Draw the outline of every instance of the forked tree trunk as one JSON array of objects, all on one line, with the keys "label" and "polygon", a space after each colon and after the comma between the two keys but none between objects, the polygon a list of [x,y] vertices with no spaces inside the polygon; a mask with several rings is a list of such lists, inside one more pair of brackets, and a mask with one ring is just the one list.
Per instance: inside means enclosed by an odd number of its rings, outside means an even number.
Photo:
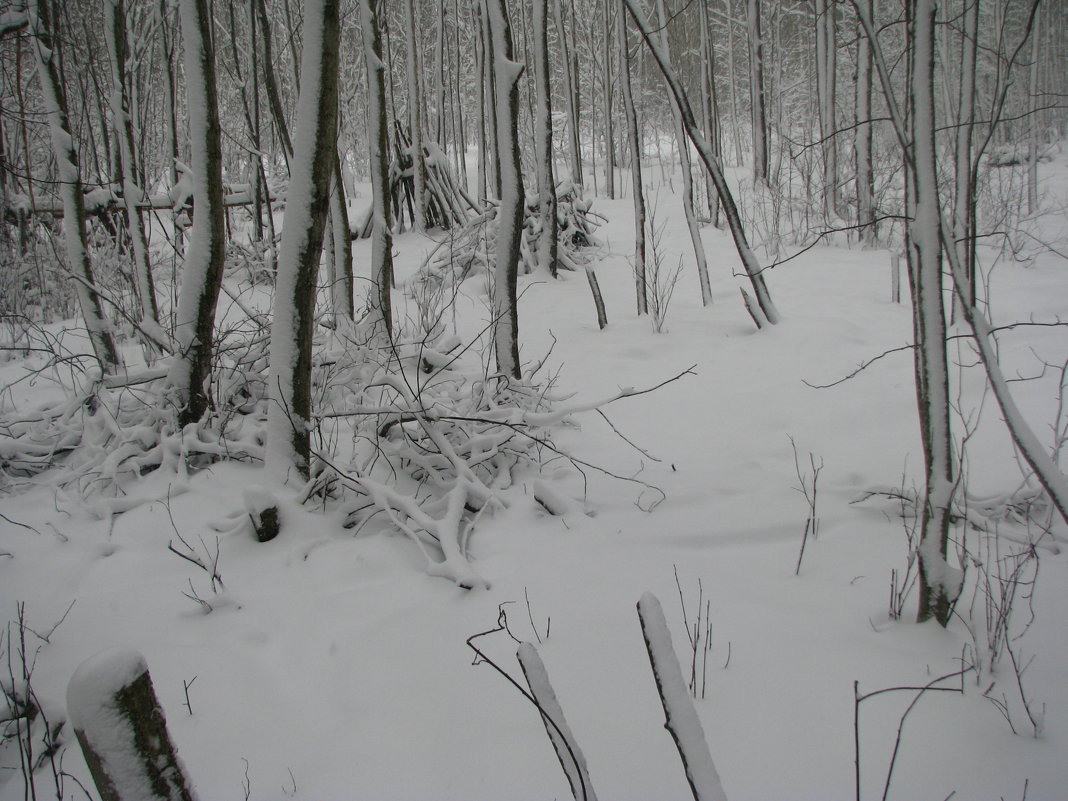
[{"label": "forked tree trunk", "polygon": [[634,210],[635,242],[634,268],[637,314],[641,316],[648,313],[648,293],[646,271],[646,211],[641,167],[642,149],[640,133],[634,101],[631,79],[630,53],[627,38],[627,16],[621,11],[617,16],[617,39],[620,52],[621,79],[626,120],[632,182],[632,195]]},{"label": "forked tree trunk", "polygon": [[306,480],[309,474],[311,417],[311,361],[317,276],[336,158],[337,101],[340,27],[339,0],[308,0],[305,6],[300,96],[298,102],[296,139],[282,235],[273,308],[271,337],[266,467],[274,479],[282,483]]},{"label": "forked tree trunk", "polygon": [[88,250],[81,176],[78,158],[69,122],[66,94],[60,77],[55,38],[49,21],[48,1],[28,0],[26,9],[39,81],[41,85],[45,111],[55,159],[64,211],[63,228],[69,267],[76,286],[76,295],[93,351],[104,373],[112,373],[119,364],[119,358],[96,288]]},{"label": "forked tree trunk", "polygon": [[388,125],[386,114],[385,64],[382,59],[381,30],[379,22],[379,0],[360,0],[360,19],[368,81],[367,133],[370,150],[370,175],[373,195],[372,256],[371,276],[374,288],[371,303],[380,318],[386,336],[392,335],[391,295],[392,277],[392,220],[389,182]]},{"label": "forked tree trunk", "polygon": [[221,168],[221,138],[215,77],[215,60],[207,0],[179,0],[184,44],[186,88],[194,186],[194,218],[183,271],[175,328],[178,350],[168,378],[175,393],[179,411],[179,424],[183,426],[200,420],[210,406],[208,387],[210,375],[215,312],[222,279],[225,251],[223,192]]},{"label": "forked tree trunk", "polygon": [[521,376],[518,348],[517,283],[520,242],[523,224],[524,200],[518,133],[518,82],[523,66],[514,61],[512,39],[505,0],[487,0],[488,19],[494,57],[493,72],[497,103],[494,120],[499,146],[499,168],[501,196],[497,219],[493,308],[495,353],[498,372],[518,380]]}]

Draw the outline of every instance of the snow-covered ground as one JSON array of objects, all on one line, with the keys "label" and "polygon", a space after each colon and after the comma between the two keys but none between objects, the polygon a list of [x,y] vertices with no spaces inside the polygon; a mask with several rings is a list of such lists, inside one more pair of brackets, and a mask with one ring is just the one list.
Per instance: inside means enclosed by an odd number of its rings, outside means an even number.
[{"label": "snow-covered ground", "polygon": [[[683,799],[691,796],[655,688],[634,604],[648,590],[662,601],[686,675],[690,659],[679,588],[692,624],[701,597],[708,605],[711,641],[697,710],[730,801],[845,798],[854,796],[854,691],[921,686],[977,660],[966,623],[984,618],[982,593],[973,602],[975,568],[949,630],[912,623],[914,594],[900,622],[887,615],[892,569],[903,574],[909,557],[899,503],[883,495],[855,504],[866,492],[923,487],[910,352],[901,349],[833,388],[814,389],[911,340],[910,308],[890,302],[889,253],[820,246],[767,274],[783,322],[756,332],[738,296],[740,266],[727,233],[704,228],[715,303],[703,309],[683,216],[665,186],[658,211],[668,263],[685,264],[662,335],[634,315],[631,200],[594,201],[605,218],[597,274],[605,295],[610,326],[599,332],[585,275],[520,280],[520,341],[525,362],[549,356],[559,389],[584,402],[659,383],[693,367],[692,375],[603,408],[619,435],[595,412],[579,414],[555,439],[572,456],[662,491],[586,469],[587,483],[561,459],[548,481],[578,502],[572,515],[551,517],[532,501],[481,519],[470,545],[474,566],[492,586],[471,592],[427,575],[418,549],[406,537],[370,525],[353,534],[328,512],[288,507],[281,537],[260,545],[241,532],[221,539],[219,567],[226,589],[215,611],[205,615],[183,592],[212,595],[203,574],[166,550],[176,534],[215,547],[211,524],[242,508],[242,490],[263,481],[260,467],[223,462],[191,478],[191,491],[100,521],[47,485],[0,495],[0,611],[11,620],[21,600],[29,625],[42,634],[71,609],[37,656],[32,683],[53,719],[62,717],[67,682],[82,661],[113,645],[143,652],[182,759],[202,799],[516,799],[564,799],[571,794],[536,709],[465,644],[470,636],[496,628],[502,610],[515,637],[536,642],[600,799]],[[1068,561],[1048,536],[1041,542],[1032,626],[1011,647],[1028,666],[1022,684],[1033,709],[1045,709],[1043,734],[1033,739],[1010,662],[938,684],[965,691],[925,693],[905,721],[888,796],[895,799],[1068,799]],[[1032,262],[1000,262],[990,277],[995,322],[1054,320],[1068,311],[1068,222],[1068,160],[1045,165],[1047,216],[1034,224],[1053,249],[1032,248]],[[1032,376],[1049,360],[1045,378],[1013,384],[1016,397],[1045,443],[1058,413],[1058,370],[1068,356],[1068,331],[1023,327],[1003,336],[1002,353],[1009,375]],[[859,722],[861,798],[881,798],[901,717],[917,694],[895,691],[863,702]],[[1011,493],[1023,480],[992,399],[987,399],[967,454],[969,494],[978,498]],[[803,475],[811,476],[809,454],[824,465],[818,482],[819,537],[807,543],[799,576],[794,573],[808,509],[795,466],[792,436]],[[514,640],[500,631],[475,643],[522,684]],[[413,274],[432,243],[411,233],[395,239],[399,278]],[[0,801],[25,797],[13,744],[1,752]],[[965,417],[983,404],[981,373],[969,365],[956,380]],[[476,277],[457,311],[473,331],[487,314]],[[88,772],[69,735],[62,767],[88,784]],[[47,389],[19,384],[12,399],[27,408]],[[366,275],[370,243],[357,242],[353,264]],[[1031,611],[1020,598],[1012,634],[1023,632]],[[1009,704],[1017,736],[984,692]],[[954,362],[973,363],[965,342],[953,340]],[[145,491],[163,495],[165,477],[149,476]],[[1020,540],[1024,527],[1002,520],[1003,534]],[[2,367],[5,384],[22,368],[12,361]],[[965,543],[977,550],[982,536],[969,528]],[[68,798],[84,797],[68,779]],[[1006,538],[1003,554],[1023,548]]]}]

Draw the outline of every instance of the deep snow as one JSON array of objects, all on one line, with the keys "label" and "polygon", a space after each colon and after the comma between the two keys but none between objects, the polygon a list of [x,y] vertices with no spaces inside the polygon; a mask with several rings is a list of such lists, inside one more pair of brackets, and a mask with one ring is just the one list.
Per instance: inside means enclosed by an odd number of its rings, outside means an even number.
[{"label": "deep snow", "polygon": [[[854,794],[853,693],[900,685],[919,686],[958,670],[971,638],[960,619],[945,630],[926,625],[888,619],[890,570],[904,570],[908,553],[897,503],[882,497],[853,504],[867,490],[922,486],[911,354],[897,351],[833,389],[814,389],[911,340],[910,309],[890,302],[889,253],[819,246],[767,275],[782,324],[756,332],[738,297],[740,265],[726,233],[704,228],[715,304],[703,309],[681,208],[662,185],[658,212],[669,262],[683,258],[684,269],[663,335],[634,315],[633,281],[626,258],[633,241],[630,199],[594,201],[606,222],[598,269],[610,326],[599,332],[584,275],[520,278],[520,343],[525,363],[551,352],[559,387],[580,403],[612,394],[620,386],[650,387],[693,366],[695,374],[603,409],[613,425],[648,456],[615,434],[596,412],[557,432],[557,444],[581,459],[662,488],[667,498],[649,513],[653,493],[588,469],[588,485],[561,461],[546,480],[578,508],[552,518],[532,502],[482,519],[470,544],[476,570],[492,587],[468,591],[427,575],[418,549],[404,536],[368,525],[355,536],[327,511],[286,506],[281,537],[260,545],[243,531],[222,536],[223,601],[207,616],[181,593],[190,587],[211,598],[205,577],[166,550],[176,525],[187,539],[215,544],[212,524],[243,508],[242,489],[263,482],[261,467],[224,463],[191,477],[191,491],[100,521],[42,481],[0,499],[0,605],[9,620],[24,600],[30,626],[45,631],[76,602],[37,659],[33,685],[53,717],[62,716],[66,685],[78,663],[107,647],[124,646],[144,653],[180,754],[203,799],[281,799],[563,799],[570,792],[537,711],[487,665],[475,665],[466,638],[496,627],[501,608],[517,638],[545,642],[537,647],[601,799],[685,799],[690,791],[660,707],[634,605],[647,590],[661,599],[684,670],[689,666],[675,567],[693,620],[700,582],[712,618],[707,697],[695,704],[727,797],[734,801],[846,798]],[[1046,710],[1042,737],[1016,736],[983,693],[994,679],[1026,728],[1010,669],[964,677],[964,693],[927,693],[907,719],[889,796],[898,799],[1018,799],[1049,801],[1068,798],[1068,643],[1063,637],[1068,577],[1065,555],[1045,546],[1034,600],[1035,622],[1014,647],[1033,662],[1023,678],[1029,696]],[[1001,262],[990,276],[995,322],[1063,317],[1068,280],[1064,257],[1035,247],[1032,264]],[[860,722],[862,798],[881,797],[898,722],[915,693],[893,693],[864,702]],[[1022,478],[991,399],[967,455],[973,496],[1012,493]],[[1003,335],[1001,353],[1010,375],[1034,375],[1042,357],[1059,366],[1068,355],[1068,332],[1054,328],[1023,328]],[[793,575],[807,510],[794,467],[791,435],[804,461],[810,451],[825,460],[819,486],[820,536],[807,545],[799,577]],[[1068,159],[1044,166],[1047,215],[1034,225],[1061,253],[1068,234]],[[1043,379],[1012,384],[1016,399],[1044,443],[1057,413],[1057,378],[1049,370]],[[396,238],[398,278],[413,274],[433,242],[411,233]],[[487,318],[482,279],[472,279],[458,301],[465,334]],[[500,632],[479,639],[480,647],[522,682],[513,639]],[[970,366],[958,380],[965,412],[979,407],[982,377]],[[0,801],[23,797],[22,776],[6,769],[0,775]],[[20,383],[3,401],[32,407],[39,388]],[[370,244],[364,239],[354,246],[355,271],[366,276]],[[78,749],[70,747],[62,766],[88,782]],[[167,476],[149,475],[145,491],[165,495]],[[0,366],[4,385],[21,373],[20,362]],[[964,344],[954,339],[953,361],[973,362]],[[1022,528],[1002,521],[1004,534],[1020,538]],[[5,769],[16,757],[9,746],[0,756]],[[1013,632],[1028,619],[1021,603]]]}]

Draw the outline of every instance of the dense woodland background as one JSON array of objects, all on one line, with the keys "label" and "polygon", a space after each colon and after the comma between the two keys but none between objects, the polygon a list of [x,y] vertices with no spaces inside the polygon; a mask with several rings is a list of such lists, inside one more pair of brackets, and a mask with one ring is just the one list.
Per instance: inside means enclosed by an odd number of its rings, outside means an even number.
[{"label": "dense woodland background", "polygon": [[[821,0],[777,3],[753,0],[0,0],[0,490],[15,506],[39,496],[115,527],[164,506],[175,536],[165,545],[201,578],[185,597],[205,613],[231,609],[218,564],[236,536],[263,543],[303,533],[313,509],[342,532],[399,531],[426,572],[466,590],[490,590],[499,565],[473,556],[477,533],[514,514],[519,496],[565,524],[590,503],[589,474],[635,495],[636,514],[648,515],[671,497],[642,470],[654,458],[604,415],[615,402],[673,392],[725,346],[686,315],[682,328],[694,337],[660,356],[694,354],[695,362],[659,373],[602,356],[591,364],[604,385],[574,400],[553,348],[582,364],[607,341],[647,354],[626,325],[648,320],[648,337],[667,331],[669,305],[743,314],[724,335],[759,337],[719,381],[741,398],[755,391],[768,429],[789,439],[797,488],[808,505],[795,572],[818,531],[819,447],[804,458],[781,425],[779,392],[755,377],[778,357],[812,345],[799,299],[842,298],[828,316],[865,334],[858,375],[883,358],[910,359],[907,426],[919,438],[897,486],[841,480],[904,524],[907,561],[892,573],[888,616],[965,627],[971,642],[952,676],[998,677],[1014,694],[979,693],[1018,731],[1040,736],[1043,716],[1024,684],[1018,620],[1033,608],[1040,554],[1054,560],[1067,540],[1068,481],[1060,464],[1068,433],[1068,359],[1057,295],[1022,299],[1008,268],[1063,270],[1066,198],[1060,196],[1068,89],[1068,10],[1060,0]],[[26,794],[35,787],[33,751],[57,754],[62,736],[35,716],[48,706],[31,693],[33,631],[20,604],[5,637],[5,747],[15,748]],[[254,476],[229,477],[231,515],[215,536],[184,536],[170,498],[205,492],[197,476],[251,464]],[[909,343],[877,338],[894,324],[868,305],[863,281],[820,271],[821,253],[889,271],[893,300],[909,309]],[[584,457],[570,425],[593,412],[645,459],[636,472]],[[554,341],[557,307],[588,315],[591,340]],[[679,424],[695,431],[694,452],[725,425],[713,404]],[[573,750],[560,756],[576,798],[590,798],[584,766]],[[687,616],[693,696],[704,637]],[[583,285],[583,306],[542,296],[542,284],[571,296]],[[22,553],[0,539],[0,553],[16,570]],[[15,513],[2,517],[11,532],[35,527]],[[537,695],[536,653],[521,665]],[[715,460],[748,464],[743,453],[717,453]],[[787,303],[776,304],[778,275],[785,275]],[[981,500],[968,484],[979,473],[985,483]],[[996,459],[986,439],[1002,437]]]}]

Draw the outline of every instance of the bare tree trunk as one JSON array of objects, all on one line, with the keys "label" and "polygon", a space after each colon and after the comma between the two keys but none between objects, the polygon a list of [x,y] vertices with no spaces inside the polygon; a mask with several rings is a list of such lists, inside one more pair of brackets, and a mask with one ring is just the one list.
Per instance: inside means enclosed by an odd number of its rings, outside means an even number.
[{"label": "bare tree trunk", "polygon": [[112,114],[123,170],[123,198],[134,260],[134,282],[140,306],[141,322],[150,329],[149,335],[157,335],[158,310],[149,257],[147,236],[139,205],[144,199],[144,193],[138,173],[137,153],[127,88],[128,80],[126,69],[128,54],[125,7],[122,0],[110,0],[107,9],[106,40],[112,64]]},{"label": "bare tree trunk", "polygon": [[338,0],[306,0],[301,67],[302,78],[297,111],[297,135],[282,236],[272,317],[269,379],[271,399],[268,409],[267,469],[277,481],[284,483],[308,479],[310,458],[312,342],[317,275],[329,205],[330,185],[335,174],[340,24]]},{"label": "bare tree trunk", "polygon": [[263,45],[262,59],[264,83],[270,109],[278,137],[283,149],[283,154],[288,164],[293,154],[293,147],[286,122],[277,81],[274,70],[271,40],[271,29],[266,7],[266,0],[251,0],[256,3],[256,8],[260,23],[262,45]]},{"label": "bare tree trunk", "polygon": [[[97,291],[88,251],[81,174],[70,126],[66,96],[59,72],[57,42],[49,19],[47,1],[28,0],[26,9],[46,115],[53,148],[64,209],[63,227],[70,272],[75,282],[79,304],[94,354],[105,374],[113,372],[119,364],[119,357]],[[29,162],[29,153],[27,149],[27,166]]]},{"label": "bare tree trunk", "polygon": [[613,90],[612,83],[613,67],[611,55],[612,49],[610,44],[612,37],[610,19],[611,10],[614,4],[609,0],[605,0],[603,10],[603,49],[602,80],[603,86],[604,116],[605,156],[606,193],[609,199],[615,199],[615,163],[614,131],[612,109],[612,102]]},{"label": "bare tree trunk", "polygon": [[915,0],[910,21],[911,73],[909,88],[913,143],[908,163],[907,226],[910,286],[912,290],[915,350],[916,387],[925,465],[926,489],[918,554],[920,563],[918,622],[934,618],[943,626],[947,624],[960,589],[960,575],[947,564],[948,531],[954,487],[946,329],[942,287],[941,243],[938,223],[940,216],[935,148],[934,90],[934,58],[936,6],[934,0]]},{"label": "bare tree trunk", "polygon": [[764,74],[764,49],[761,26],[761,0],[747,0],[746,15],[749,35],[751,115],[753,144],[753,172],[754,182],[767,185],[769,179],[768,160],[769,156]]},{"label": "bare tree trunk", "polygon": [[557,276],[558,240],[557,202],[552,148],[553,136],[551,113],[551,94],[549,62],[547,0],[533,0],[533,42],[536,90],[535,128],[536,161],[538,170],[539,212],[541,219],[541,230],[538,245],[538,262],[541,270]]},{"label": "bare tree trunk", "polygon": [[[719,112],[715,76],[715,61],[714,48],[709,21],[708,0],[703,0],[699,9],[700,19],[701,48],[702,114],[706,137],[714,154],[722,161],[722,141],[719,119]],[[713,226],[720,227],[720,204],[711,175],[706,169],[705,174],[705,186],[710,218]]]},{"label": "bare tree trunk", "polygon": [[641,164],[642,146],[633,95],[631,79],[630,53],[627,38],[627,27],[626,16],[621,10],[617,17],[617,36],[620,55],[620,67],[624,106],[627,124],[628,144],[631,158],[632,194],[634,209],[635,243],[634,268],[636,291],[637,312],[639,316],[648,314],[648,298],[646,268],[646,239],[645,235],[646,213]]},{"label": "bare tree trunk", "polygon": [[414,193],[413,226],[418,232],[426,229],[426,171],[423,144],[423,96],[422,87],[420,47],[416,32],[416,19],[415,0],[407,0],[405,10],[407,59],[408,117],[410,133]]},{"label": "bare tree trunk", "polygon": [[518,134],[518,82],[523,66],[514,61],[512,39],[505,0],[488,0],[488,19],[494,56],[493,69],[496,96],[495,123],[498,143],[502,145],[499,154],[501,192],[496,231],[495,277],[493,305],[495,354],[499,373],[515,379],[521,378],[518,345],[517,285],[520,241],[523,223],[524,201]]},{"label": "bare tree trunk", "polygon": [[580,111],[578,103],[578,80],[574,52],[573,25],[564,26],[562,6],[565,0],[552,0],[556,27],[561,50],[561,57],[565,82],[565,94],[567,101],[568,127],[571,162],[571,181],[579,186],[583,184],[581,145],[580,140]]},{"label": "bare tree trunk", "polygon": [[329,204],[330,208],[329,218],[333,259],[331,274],[331,308],[336,320],[342,318],[351,321],[354,316],[354,308],[351,235],[340,158],[335,144]]},{"label": "bare tree trunk", "polygon": [[[692,166],[689,142],[682,119],[682,114],[678,100],[672,99],[672,113],[681,166],[683,209],[694,251],[703,306],[709,306],[713,302],[707,266],[707,260],[694,208]],[[659,45],[666,63],[670,69],[670,52],[668,28],[668,18],[663,0],[656,0],[656,5],[660,27]]]},{"label": "bare tree trunk", "polygon": [[385,78],[386,66],[382,59],[381,30],[379,22],[379,0],[360,0],[360,15],[368,80],[367,134],[370,147],[370,171],[373,199],[372,254],[371,274],[374,290],[371,301],[380,317],[385,335],[392,336],[391,292],[392,280],[392,227],[391,198],[388,179],[389,162]]},{"label": "bare tree trunk", "polygon": [[179,424],[183,426],[200,420],[210,406],[208,386],[210,376],[215,313],[222,280],[225,251],[223,192],[221,168],[221,137],[215,76],[215,59],[207,0],[179,0],[185,55],[185,73],[191,147],[191,165],[194,175],[194,219],[184,266],[175,327],[178,350],[168,379],[175,391],[179,408]]},{"label": "bare tree trunk", "polygon": [[968,266],[969,283],[965,290],[968,304],[974,305],[976,298],[974,267],[974,225],[973,208],[975,187],[971,167],[975,120],[975,91],[980,0],[965,0],[963,27],[961,42],[961,70],[958,101],[959,115],[956,129],[954,155],[953,220],[954,244],[959,262]]},{"label": "bare tree trunk", "polygon": [[1027,214],[1034,214],[1038,209],[1038,172],[1039,152],[1038,129],[1038,85],[1041,30],[1031,30],[1031,49],[1028,85],[1028,158],[1027,181]]},{"label": "bare tree trunk", "polygon": [[[874,183],[872,159],[873,124],[871,120],[872,110],[872,56],[870,43],[861,29],[857,38],[856,126],[854,141],[856,177],[855,181],[857,209],[857,222],[861,227],[861,242],[867,246],[873,246],[876,241]],[[874,0],[862,0],[870,17],[874,11]]]},{"label": "bare tree trunk", "polygon": [[482,0],[478,0],[475,14],[479,22],[479,34],[475,38],[476,70],[478,74],[478,155],[476,181],[476,193],[480,203],[489,197],[489,163],[487,125],[489,118],[487,103],[488,84],[490,83],[485,34],[486,27],[485,16],[482,5]]},{"label": "bare tree trunk", "polygon": [[824,215],[828,221],[839,217],[835,106],[836,86],[836,4],[831,0],[816,0],[816,31],[817,89],[823,169],[823,187]]}]

